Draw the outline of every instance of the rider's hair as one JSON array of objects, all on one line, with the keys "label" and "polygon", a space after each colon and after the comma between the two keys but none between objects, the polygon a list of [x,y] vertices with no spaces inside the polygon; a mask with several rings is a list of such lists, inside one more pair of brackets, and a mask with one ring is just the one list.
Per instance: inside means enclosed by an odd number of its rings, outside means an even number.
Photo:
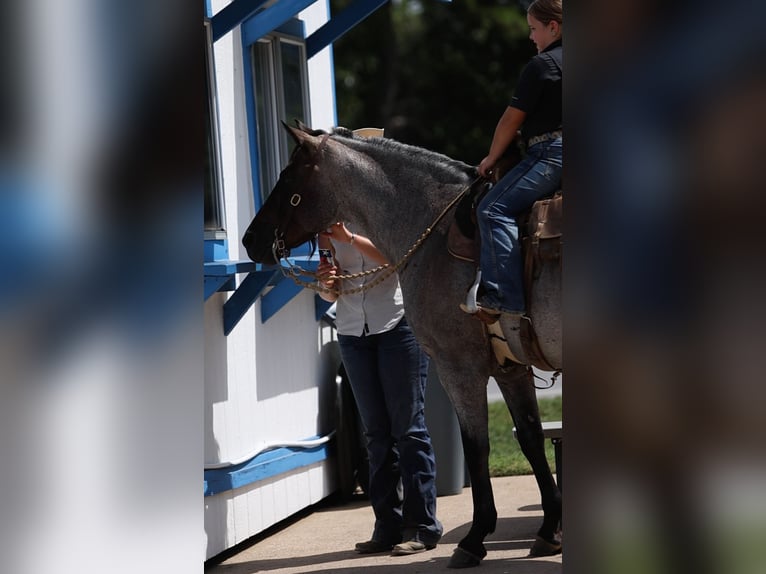
[{"label": "rider's hair", "polygon": [[562,18],[563,20],[562,0],[534,0],[527,10],[528,13],[540,22],[546,25],[551,21],[555,21],[562,25]]}]

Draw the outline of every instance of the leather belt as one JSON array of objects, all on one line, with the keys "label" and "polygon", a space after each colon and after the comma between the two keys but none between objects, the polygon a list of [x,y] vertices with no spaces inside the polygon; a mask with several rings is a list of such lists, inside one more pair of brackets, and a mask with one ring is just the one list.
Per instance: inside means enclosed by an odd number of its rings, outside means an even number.
[{"label": "leather belt", "polygon": [[560,138],[564,135],[561,129],[553,132],[546,133],[530,138],[527,143],[527,148],[531,147],[535,145],[543,142]]}]

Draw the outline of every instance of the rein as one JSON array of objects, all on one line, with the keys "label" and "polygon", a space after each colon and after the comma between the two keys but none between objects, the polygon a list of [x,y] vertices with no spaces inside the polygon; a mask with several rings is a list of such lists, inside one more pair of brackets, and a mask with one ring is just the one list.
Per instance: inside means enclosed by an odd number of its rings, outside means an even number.
[{"label": "rein", "polygon": [[372,269],[351,275],[336,275],[334,279],[353,279],[373,274],[385,272],[379,276],[372,282],[350,290],[345,290],[326,287],[315,282],[310,282],[299,279],[300,275],[310,276],[317,279],[316,273],[293,264],[285,257],[284,241],[281,242],[281,248],[277,246],[277,238],[271,248],[275,258],[278,262],[284,259],[288,267],[279,265],[283,275],[292,279],[298,285],[315,291],[343,295],[353,294],[366,291],[376,286],[384,281],[403,266],[428,237],[436,226],[443,218],[471,188],[475,183],[482,179],[480,175],[451,200],[395,265],[384,264]]}]

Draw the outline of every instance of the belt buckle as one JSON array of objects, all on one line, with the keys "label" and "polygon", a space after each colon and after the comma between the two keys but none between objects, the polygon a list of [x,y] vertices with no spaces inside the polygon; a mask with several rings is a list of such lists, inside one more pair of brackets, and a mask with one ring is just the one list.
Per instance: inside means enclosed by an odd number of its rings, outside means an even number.
[{"label": "belt buckle", "polygon": [[537,144],[560,137],[562,133],[559,129],[556,131],[547,133],[536,136],[532,138],[528,141],[527,147],[531,147]]}]

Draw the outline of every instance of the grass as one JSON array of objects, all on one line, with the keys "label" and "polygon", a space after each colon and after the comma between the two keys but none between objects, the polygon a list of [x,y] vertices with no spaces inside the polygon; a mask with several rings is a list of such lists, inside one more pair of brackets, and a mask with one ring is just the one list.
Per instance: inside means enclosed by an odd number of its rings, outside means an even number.
[{"label": "grass", "polygon": [[[527,460],[521,451],[519,444],[512,431],[514,425],[509,412],[503,401],[489,403],[489,431],[490,447],[489,468],[491,476],[503,476],[531,474],[532,470]],[[548,421],[562,420],[562,396],[540,398],[538,402],[542,421]],[[546,440],[545,445],[547,457],[551,470],[555,472],[555,464],[554,451],[550,440]]]}]

